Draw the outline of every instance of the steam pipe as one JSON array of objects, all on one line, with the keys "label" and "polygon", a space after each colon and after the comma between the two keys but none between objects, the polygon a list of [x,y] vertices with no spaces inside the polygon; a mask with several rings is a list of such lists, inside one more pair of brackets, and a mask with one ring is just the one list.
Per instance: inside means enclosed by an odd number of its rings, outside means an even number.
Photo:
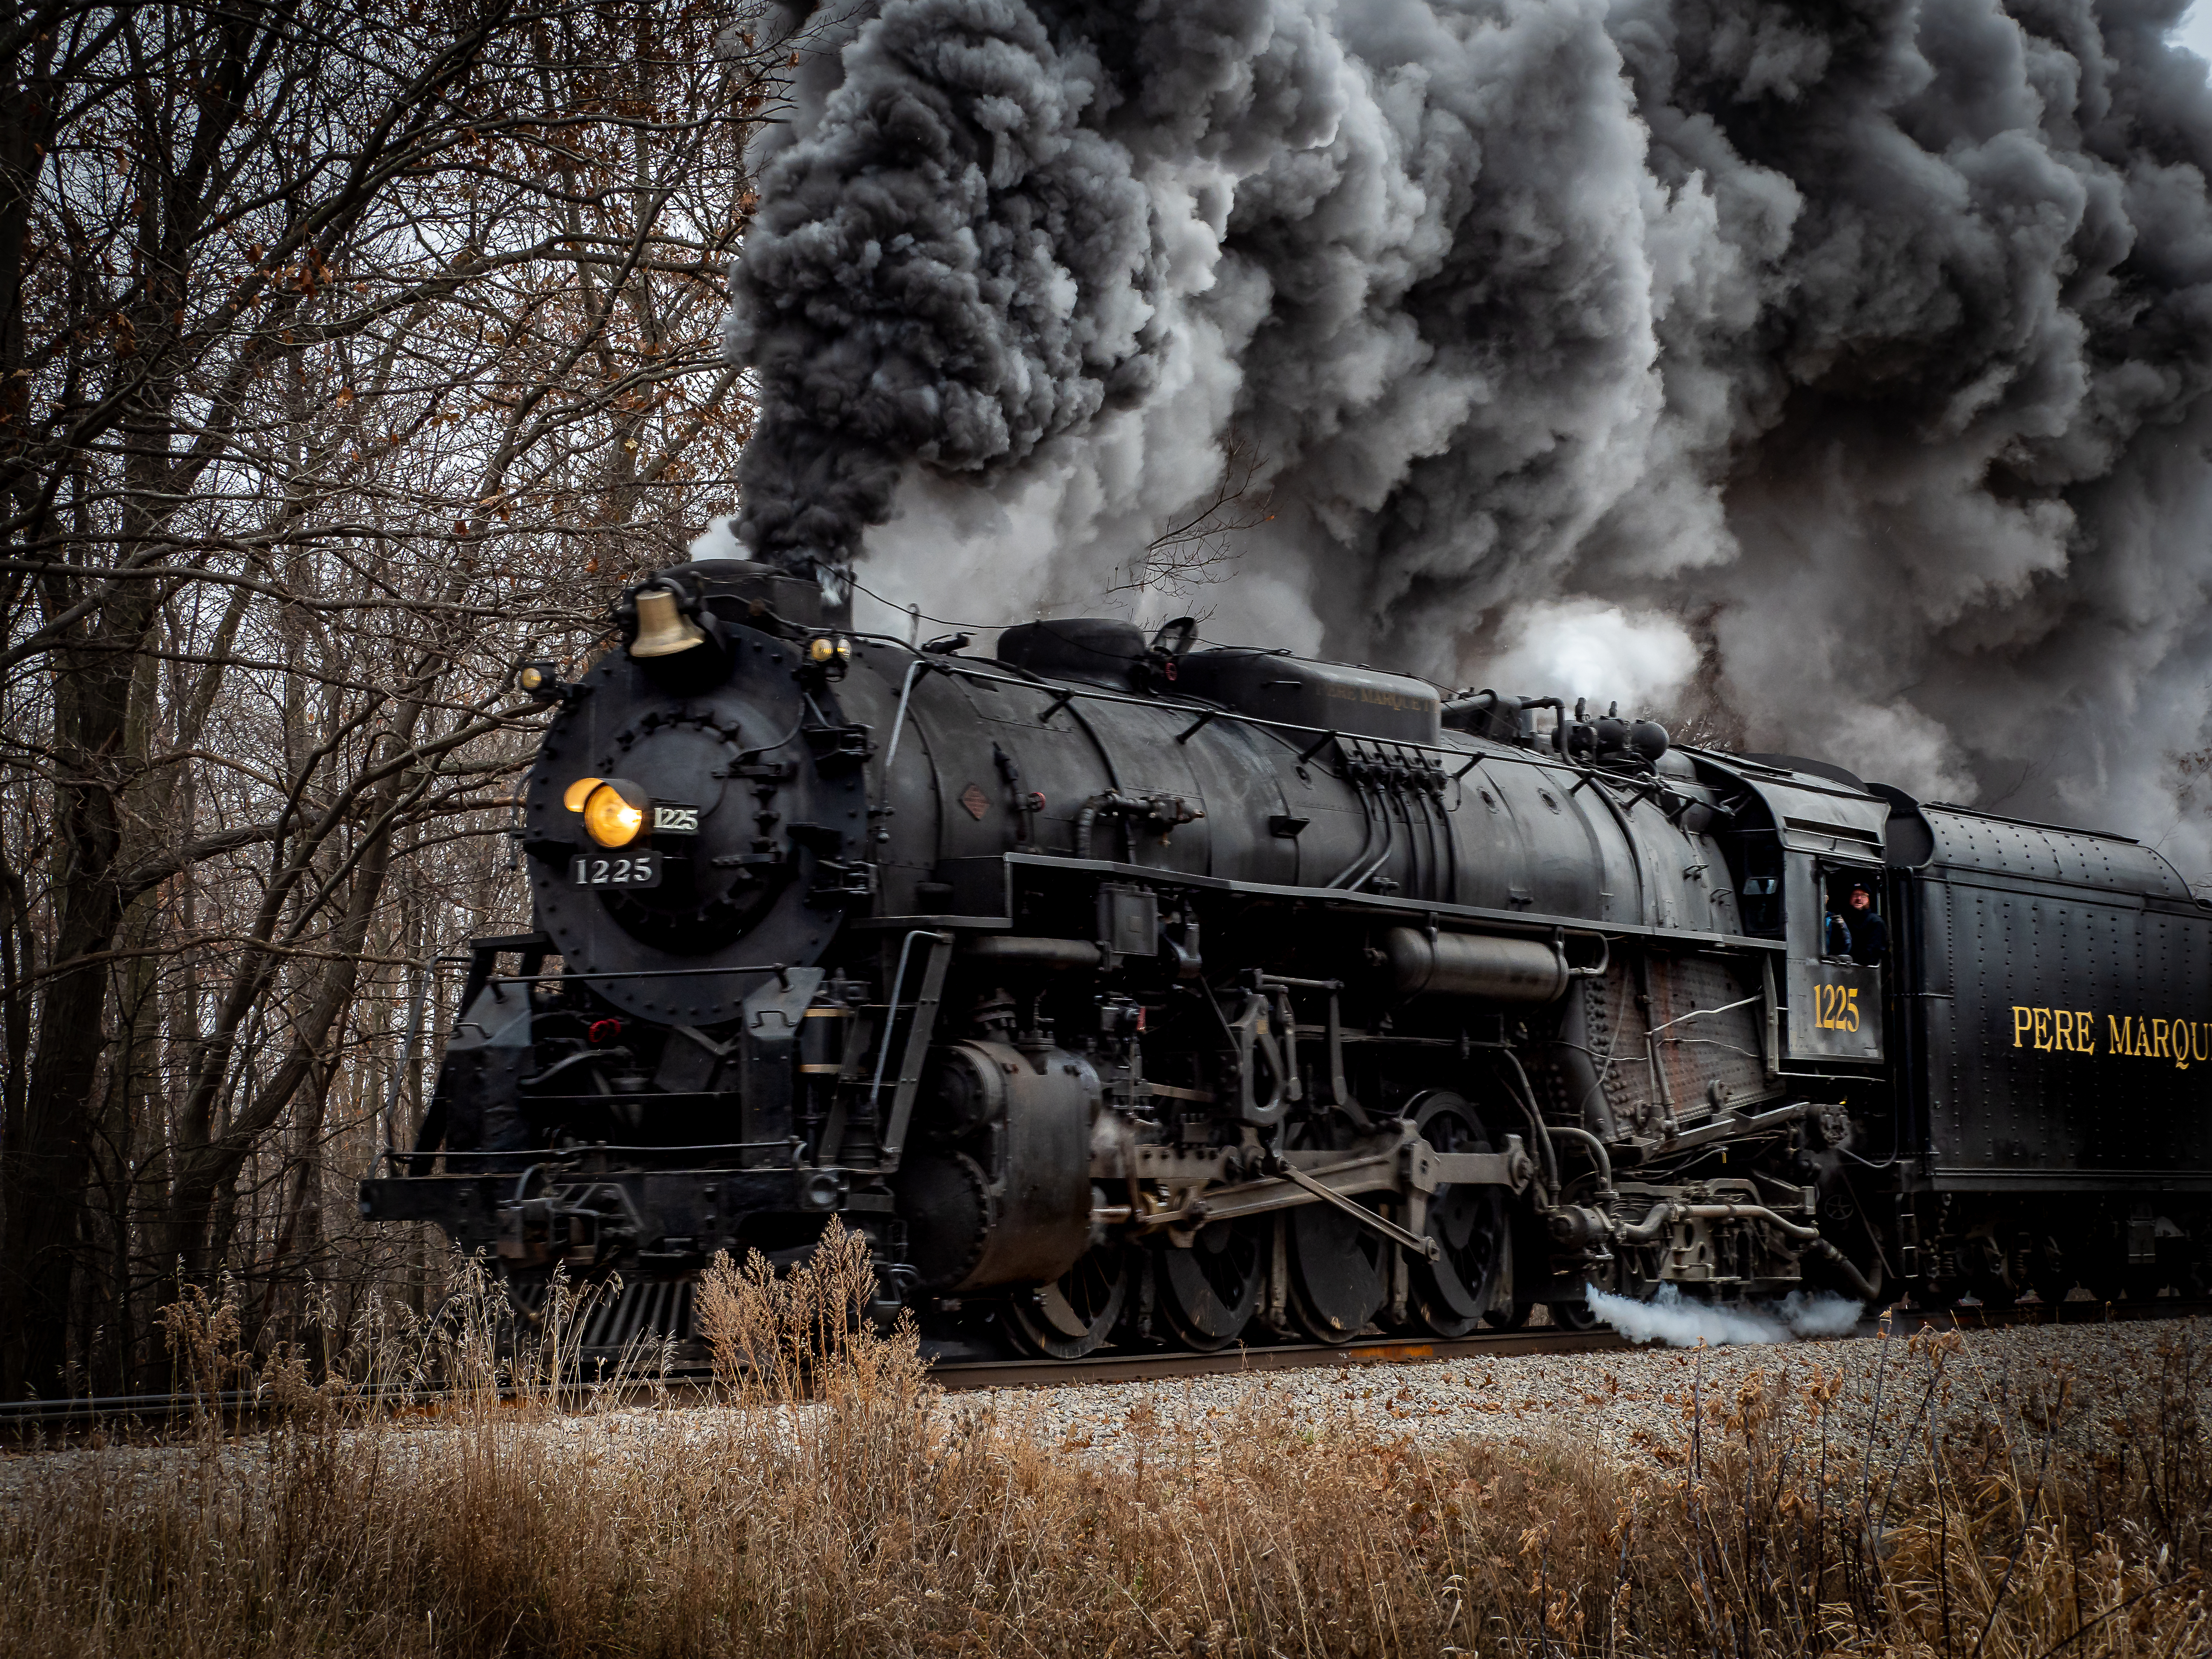
[{"label": "steam pipe", "polygon": [[1353,779],[1354,787],[1363,811],[1363,839],[1361,846],[1344,868],[1322,885],[1327,889],[1337,889],[1342,886],[1346,877],[1362,863],[1373,843],[1375,829],[1372,804],[1364,780]]},{"label": "steam pipe", "polygon": [[1440,933],[1432,940],[1422,930],[1400,926],[1385,931],[1382,942],[1397,989],[1408,994],[1431,994],[1517,1003],[1552,1003],[1564,996],[1572,981],[1573,974],[1560,942],[1488,935]]},{"label": "steam pipe", "polygon": [[[1350,884],[1350,890],[1358,891],[1378,876],[1387,876],[1388,866],[1398,854],[1396,830],[1401,819],[1398,808],[1402,805],[1397,791],[1386,780],[1375,786],[1386,836],[1382,849]],[[1408,831],[1407,853],[1409,877],[1414,874],[1410,817],[1401,816]]]},{"label": "steam pipe", "polygon": [[887,787],[905,725],[912,690],[917,677],[931,665],[918,653],[909,664],[902,684],[896,713],[883,767],[883,774]]},{"label": "steam pipe", "polygon": [[1670,1224],[1684,1219],[1744,1219],[1761,1222],[1808,1246],[1810,1251],[1835,1268],[1868,1303],[1880,1300],[1881,1286],[1870,1279],[1836,1246],[1820,1234],[1818,1229],[1790,1222],[1765,1206],[1720,1203],[1686,1204],[1662,1201],[1654,1206],[1641,1223],[1619,1230],[1614,1241],[1622,1245],[1643,1245],[1655,1243]]},{"label": "steam pipe", "polygon": [[532,1076],[518,1079],[516,1086],[525,1088],[538,1087],[562,1073],[583,1064],[597,1060],[630,1060],[635,1057],[626,1045],[599,1048],[586,1048],[564,1057]]},{"label": "steam pipe", "polygon": [[1549,1201],[1555,1202],[1561,1187],[1555,1150],[1536,1102],[1533,1087],[1519,1059],[1510,1048],[1501,1045],[1498,1049],[1512,1067],[1522,1086],[1516,1100],[1527,1117],[1549,1179]]},{"label": "steam pipe", "polygon": [[[1560,736],[1566,723],[1566,708],[1562,699],[1557,696],[1522,697],[1518,699],[1518,708],[1524,714],[1537,708],[1548,708],[1555,711],[1559,721],[1554,731],[1555,746],[1563,750],[1563,739]],[[1531,719],[1524,735],[1532,739],[1536,736]]]},{"label": "steam pipe", "polygon": [[[1404,854],[1407,866],[1405,890],[1409,896],[1419,896],[1423,894],[1421,851],[1414,831],[1412,806],[1400,781],[1387,778],[1382,787],[1386,800],[1395,815],[1395,822],[1406,829]],[[1379,869],[1370,875],[1386,873]]]},{"label": "steam pipe", "polygon": [[1565,1135],[1583,1144],[1596,1164],[1603,1192],[1610,1195],[1613,1189],[1612,1170],[1608,1153],[1601,1140],[1585,1129],[1577,1127],[1547,1125],[1545,1132],[1551,1136]]},{"label": "steam pipe", "polygon": [[987,934],[969,939],[963,946],[962,955],[971,960],[1051,969],[1097,969],[1104,965],[1098,945],[1090,941],[1054,938]]},{"label": "steam pipe", "polygon": [[1494,690],[1485,689],[1467,696],[1455,698],[1444,702],[1440,708],[1441,724],[1448,728],[1470,730],[1474,718],[1486,715],[1498,708],[1502,699]]},{"label": "steam pipe", "polygon": [[[1401,820],[1407,830],[1406,854],[1407,863],[1407,891],[1410,896],[1428,896],[1425,882],[1428,875],[1425,862],[1421,836],[1417,836],[1413,821],[1414,809],[1411,794],[1401,781],[1393,779],[1386,784],[1387,793],[1401,814]],[[1432,842],[1429,852],[1433,852]]]},{"label": "steam pipe", "polygon": [[1461,902],[1459,890],[1460,874],[1456,835],[1451,817],[1458,802],[1464,802],[1463,787],[1455,780],[1452,784],[1455,802],[1454,806],[1446,806],[1441,786],[1435,793],[1436,810],[1446,850],[1448,872],[1448,887],[1444,897],[1445,902],[1455,905]]},{"label": "steam pipe", "polygon": [[[1409,852],[1413,857],[1413,879],[1409,885],[1413,895],[1433,899],[1440,860],[1436,846],[1434,822],[1428,812],[1425,792],[1415,783],[1411,783],[1401,792],[1406,806]],[[1413,820],[1418,809],[1421,822],[1417,840]]]},{"label": "steam pipe", "polygon": [[1624,1245],[1642,1245],[1655,1243],[1671,1224],[1674,1205],[1669,1200],[1662,1200],[1653,1206],[1641,1222],[1620,1229],[1615,1235],[1615,1242]]},{"label": "steam pipe", "polygon": [[1819,1229],[1790,1222],[1766,1206],[1729,1203],[1691,1203],[1676,1206],[1677,1219],[1746,1219],[1761,1221],[1794,1239],[1808,1243],[1820,1240]]},{"label": "steam pipe", "polygon": [[1441,879],[1448,855],[1439,848],[1438,839],[1440,832],[1447,847],[1449,841],[1449,827],[1441,823],[1441,806],[1424,783],[1416,781],[1411,797],[1418,805],[1423,824],[1423,839],[1428,853],[1427,888],[1425,896],[1453,902],[1451,892],[1439,890],[1443,885]]},{"label": "steam pipe", "polygon": [[1074,832],[1076,856],[1085,860],[1092,857],[1093,836],[1096,823],[1101,812],[1109,810],[1124,817],[1125,852],[1133,862],[1133,842],[1128,840],[1127,818],[1145,815],[1152,809],[1147,801],[1125,796],[1116,789],[1091,797],[1076,816]]},{"label": "steam pipe", "polygon": [[1813,1249],[1849,1280],[1867,1303],[1879,1301],[1881,1294],[1881,1269],[1877,1264],[1877,1279],[1872,1281],[1832,1243],[1822,1237],[1813,1243]]},{"label": "steam pipe", "polygon": [[1372,790],[1383,831],[1383,843],[1380,851],[1350,878],[1339,878],[1344,890],[1358,892],[1379,872],[1386,866],[1395,849],[1395,823],[1388,793],[1378,785]]}]

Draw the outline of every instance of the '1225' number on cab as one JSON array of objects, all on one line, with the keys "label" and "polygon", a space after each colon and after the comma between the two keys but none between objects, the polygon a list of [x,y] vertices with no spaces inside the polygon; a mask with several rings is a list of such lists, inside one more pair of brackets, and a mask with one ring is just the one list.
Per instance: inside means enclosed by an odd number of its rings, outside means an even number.
[{"label": "'1225' number on cab", "polygon": [[1815,1025],[1821,1029],[1855,1032],[1860,1029],[1860,1015],[1856,1001],[1857,988],[1816,982],[1813,987],[1815,995]]}]

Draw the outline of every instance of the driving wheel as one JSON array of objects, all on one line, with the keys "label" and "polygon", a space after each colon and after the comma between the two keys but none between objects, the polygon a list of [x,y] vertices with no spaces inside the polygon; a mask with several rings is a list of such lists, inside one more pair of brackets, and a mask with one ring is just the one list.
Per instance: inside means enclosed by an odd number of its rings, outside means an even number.
[{"label": "driving wheel", "polygon": [[1314,1202],[1290,1211],[1287,1218],[1291,1313],[1299,1328],[1316,1341],[1334,1345],[1349,1341],[1371,1321],[1388,1297],[1392,1243],[1334,1205]]},{"label": "driving wheel", "polygon": [[1523,1301],[1516,1301],[1488,1310],[1481,1316],[1484,1323],[1495,1329],[1510,1331],[1521,1329],[1527,1324],[1533,1312],[1534,1304]]},{"label": "driving wheel", "polygon": [[[1441,1186],[1429,1199],[1425,1231],[1438,1242],[1442,1251],[1435,1262],[1412,1261],[1410,1283],[1413,1308],[1419,1322],[1438,1336],[1460,1337],[1474,1329],[1489,1314],[1507,1260],[1508,1217],[1503,1189],[1492,1186]],[[1462,1096],[1440,1089],[1420,1097],[1411,1115],[1416,1128],[1431,1148],[1445,1153],[1488,1152],[1493,1150],[1478,1115]]]},{"label": "driving wheel", "polygon": [[1017,1291],[1008,1301],[1007,1330],[1017,1344],[1036,1356],[1066,1360],[1083,1358],[1103,1346],[1127,1303],[1132,1274],[1127,1252],[1117,1244],[1090,1249],[1061,1279],[1029,1291]]},{"label": "driving wheel", "polygon": [[1601,1322],[1585,1297],[1548,1304],[1553,1325],[1568,1332],[1585,1332],[1595,1329]]},{"label": "driving wheel", "polygon": [[1200,1229],[1188,1248],[1164,1248],[1158,1259],[1157,1285],[1160,1310],[1176,1336],[1194,1350],[1210,1351],[1227,1346],[1242,1334],[1258,1304],[1265,1273],[1265,1234],[1259,1224],[1248,1220],[1215,1222]]}]

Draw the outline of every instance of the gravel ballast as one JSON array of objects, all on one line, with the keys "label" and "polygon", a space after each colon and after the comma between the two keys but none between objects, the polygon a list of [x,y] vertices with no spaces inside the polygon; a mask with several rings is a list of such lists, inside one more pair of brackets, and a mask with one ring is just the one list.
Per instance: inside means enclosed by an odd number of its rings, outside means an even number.
[{"label": "gravel ballast", "polygon": [[1678,1462],[1686,1444],[1694,1395],[1710,1408],[1735,1401],[1747,1386],[1778,1385],[1808,1430],[1815,1415],[1804,1391],[1817,1382],[1840,1382],[1830,1405],[1829,1437],[1858,1445],[1879,1402],[1881,1444],[1920,1433],[1923,1410],[1947,1433],[1981,1421],[2042,1437],[2062,1383],[2071,1382],[2055,1432],[2058,1450],[2085,1450],[2155,1403],[2162,1376],[2185,1374],[2200,1411],[2212,1406],[2212,1319],[2019,1327],[1955,1334],[1851,1338],[1697,1350],[1642,1347],[1579,1354],[1441,1359],[1166,1380],[978,1391],[960,1396],[955,1408],[988,1412],[1045,1445],[1099,1457],[1131,1458],[1169,1437],[1198,1452],[1255,1419],[1297,1422],[1316,1433],[1350,1433],[1434,1444],[1460,1437],[1571,1440],[1601,1457],[1652,1466]]},{"label": "gravel ballast", "polygon": [[[1358,1364],[1285,1371],[966,1391],[946,1396],[942,1407],[953,1421],[984,1418],[1049,1451],[1113,1464],[1156,1459],[1202,1462],[1257,1424],[1294,1426],[1316,1439],[1437,1445],[1464,1437],[1556,1446],[1564,1441],[1603,1462],[1662,1468],[1680,1465],[1688,1449],[1693,1399],[1714,1423],[1750,1389],[1774,1386],[1787,1402],[1784,1431],[1820,1432],[1814,1390],[1830,1399],[1825,1432],[1831,1445],[1863,1449],[1868,1423],[1879,1421],[1878,1449],[1900,1449],[1934,1425],[1946,1435],[1987,1425],[2039,1446],[2046,1431],[2061,1455],[2107,1446],[2177,1383],[2201,1413],[2212,1407],[2212,1319],[2196,1318],[1863,1337],[1691,1350],[1659,1347]],[[730,1407],[671,1405],[605,1409],[541,1420],[558,1454],[615,1462],[711,1441]],[[205,1455],[178,1442],[95,1449],[80,1440],[46,1451],[0,1458],[0,1505],[76,1474],[158,1479]],[[434,1456],[448,1428],[430,1418],[404,1431],[413,1457]],[[256,1434],[224,1443],[217,1458],[242,1466],[258,1461]]]}]

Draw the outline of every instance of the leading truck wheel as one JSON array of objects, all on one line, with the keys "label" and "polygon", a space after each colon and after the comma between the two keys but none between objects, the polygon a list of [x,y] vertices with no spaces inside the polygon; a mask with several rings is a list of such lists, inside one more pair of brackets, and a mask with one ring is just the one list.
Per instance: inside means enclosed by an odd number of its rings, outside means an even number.
[{"label": "leading truck wheel", "polygon": [[1127,1304],[1133,1273],[1127,1250],[1117,1245],[1090,1249],[1060,1279],[1029,1291],[1017,1291],[1007,1305],[1007,1329],[1016,1344],[1036,1357],[1070,1360],[1084,1358],[1103,1346]]},{"label": "leading truck wheel", "polygon": [[[1451,1338],[1466,1335],[1486,1318],[1501,1324],[1491,1307],[1507,1256],[1509,1224],[1504,1190],[1495,1187],[1445,1185],[1431,1196],[1424,1231],[1440,1243],[1441,1253],[1435,1262],[1412,1261],[1410,1283],[1415,1311],[1421,1323],[1437,1335]],[[1479,1115],[1462,1096],[1441,1089],[1420,1097],[1411,1115],[1419,1133],[1437,1152],[1449,1153],[1490,1152],[1492,1148]]]},{"label": "leading truck wheel", "polygon": [[1158,1257],[1157,1282],[1160,1310],[1176,1336],[1194,1350],[1210,1351],[1227,1346],[1241,1336],[1257,1307],[1266,1273],[1266,1234],[1261,1223],[1248,1220],[1212,1223],[1199,1230],[1189,1248],[1164,1248]]}]

